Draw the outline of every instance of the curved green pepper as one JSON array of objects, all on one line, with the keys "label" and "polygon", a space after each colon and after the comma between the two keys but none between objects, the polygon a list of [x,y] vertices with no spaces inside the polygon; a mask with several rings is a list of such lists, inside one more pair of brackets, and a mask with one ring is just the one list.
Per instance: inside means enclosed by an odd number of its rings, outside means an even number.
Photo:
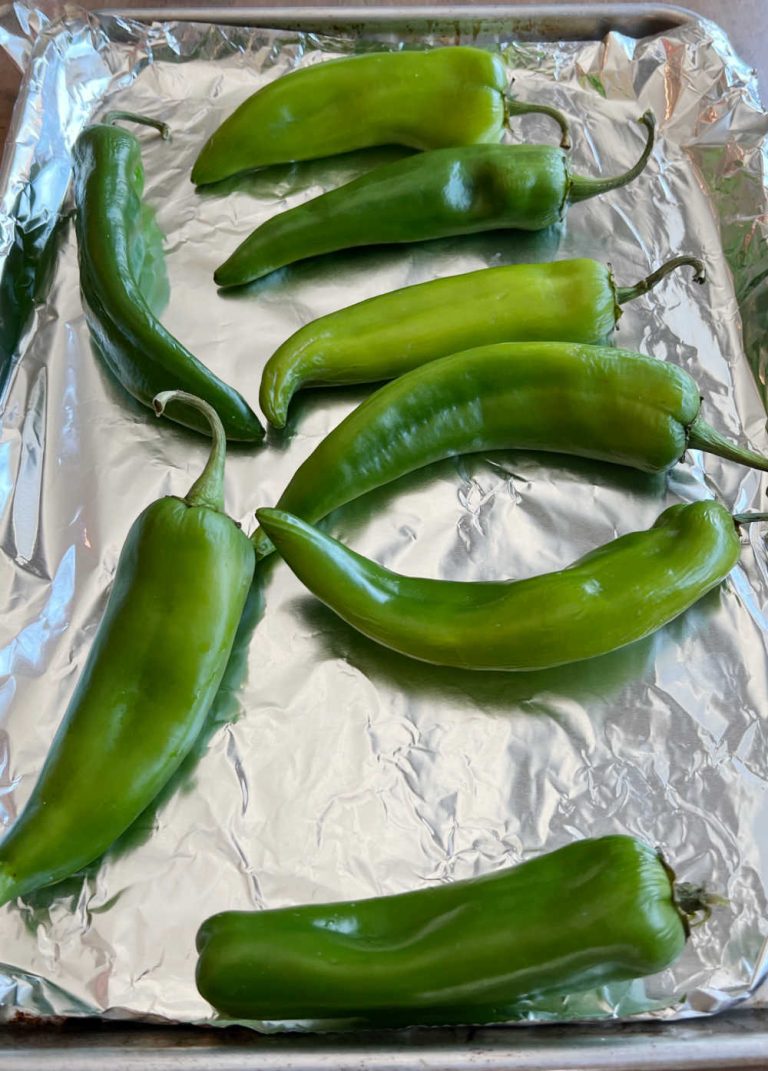
[{"label": "curved green pepper", "polygon": [[[566,343],[505,343],[459,353],[427,363],[379,389],[332,430],[297,470],[278,501],[278,507],[313,523],[361,495],[431,463],[451,456],[495,449],[516,448],[556,452],[626,465],[653,474],[671,469],[688,448],[701,449],[768,472],[768,459],[725,440],[699,417],[700,395],[694,379],[677,366],[615,348]],[[265,534],[258,529],[253,536],[259,558],[273,549]]]},{"label": "curved green pepper", "polygon": [[507,81],[502,58],[482,49],[458,45],[426,51],[381,52],[318,63],[286,74],[251,95],[211,136],[194,164],[191,178],[195,184],[211,183],[244,171],[277,164],[313,159],[369,147],[394,144],[425,149],[498,141],[509,115],[539,112],[551,116],[561,127],[563,148],[569,147],[566,119],[552,107],[505,100]]},{"label": "curved green pepper", "polygon": [[538,670],[591,658],[617,649],[649,635],[678,616],[724,579],[738,560],[740,543],[732,514],[714,501],[707,501],[667,508],[651,529],[619,537],[565,569],[527,579],[496,582],[462,582],[408,577],[391,572],[288,513],[275,510],[258,510],[259,521],[290,568],[312,592],[346,622],[371,639],[395,651],[429,663],[473,670]]},{"label": "curved green pepper", "polygon": [[169,391],[155,399],[158,414],[173,402],[196,407],[210,424],[214,442],[206,467],[185,498],[166,497],[150,505],[132,525],[118,563],[107,607],[73,696],[25,809],[0,844],[0,903],[72,875],[99,856],[132,824],[168,781],[198,737],[224,672],[253,576],[255,561],[252,546],[237,524],[223,512],[225,441],[220,421],[208,404],[191,396]]},{"label": "curved green pepper", "polygon": [[[161,391],[178,388],[202,398],[218,411],[228,439],[254,442],[263,439],[264,430],[257,417],[239,393],[221,381],[168,332],[156,318],[137,281],[136,248],[144,219],[142,208],[143,171],[139,143],[133,135],[110,124],[111,119],[124,117],[159,128],[167,136],[165,125],[127,113],[112,113],[104,123],[86,127],[74,147],[74,182],[81,289],[90,331],[100,354],[117,381],[136,399],[151,408],[153,397]],[[208,423],[196,410],[177,401],[171,404],[167,416],[181,424],[208,433]]]},{"label": "curved green pepper", "polygon": [[610,268],[590,258],[542,264],[504,266],[438,279],[377,296],[311,321],[286,340],[267,361],[262,378],[259,403],[270,424],[284,428],[292,394],[303,387],[376,382],[394,378],[430,360],[479,346],[508,341],[568,341],[598,344],[609,341],[621,313],[621,305],[650,290],[673,269],[687,264],[695,269],[697,283],[705,282],[703,264],[697,258],[675,257],[634,286],[617,288]]},{"label": "curved green pepper", "polygon": [[498,1005],[498,1019],[509,1018],[522,998],[571,993],[659,972],[675,961],[685,946],[691,917],[702,911],[706,917],[715,898],[686,883],[676,884],[674,874],[651,846],[626,835],[582,840],[518,865],[477,878],[387,897],[253,912],[226,912],[207,919],[198,930],[197,986],[202,996],[227,1017],[251,1020],[289,1020],[376,1017],[384,1024],[389,1016],[405,1026],[456,1020],[469,1024],[490,1005]]},{"label": "curved green pepper", "polygon": [[257,228],[214,273],[215,282],[223,287],[239,286],[304,258],[362,246],[411,242],[498,229],[541,230],[561,221],[569,204],[627,184],[643,170],[653,148],[654,120],[650,111],[640,119],[648,131],[646,146],[638,162],[624,174],[612,178],[590,179],[571,174],[568,155],[561,149],[538,145],[475,145],[434,150],[376,168],[361,177],[269,219]]}]

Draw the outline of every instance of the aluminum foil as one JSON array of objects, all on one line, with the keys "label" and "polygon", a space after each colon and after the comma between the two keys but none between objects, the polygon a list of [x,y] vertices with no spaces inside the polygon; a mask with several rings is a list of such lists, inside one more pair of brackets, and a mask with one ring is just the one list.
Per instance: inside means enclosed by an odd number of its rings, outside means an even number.
[{"label": "aluminum foil", "polygon": [[[715,25],[695,22],[642,41],[616,34],[589,43],[517,43],[494,23],[441,34],[336,31],[336,36],[179,23],[153,26],[74,10],[61,22],[19,3],[0,25],[3,45],[27,70],[0,181],[0,257],[23,278],[5,307],[0,492],[0,820],[8,828],[32,788],[96,631],[124,537],[136,514],[163,493],[184,493],[204,461],[205,444],[130,401],[92,353],[79,296],[75,241],[67,197],[71,145],[85,124],[109,106],[167,119],[174,133],[170,144],[141,129],[147,198],[165,234],[170,300],[162,319],[192,350],[256,404],[261,367],[274,348],[301,324],[355,300],[427,279],[489,265],[579,255],[610,260],[619,284],[630,284],[671,256],[686,252],[706,259],[710,282],[699,289],[683,271],[625,309],[616,342],[685,366],[700,383],[705,417],[733,437],[768,451],[763,401],[768,309],[766,230],[766,121],[750,74]],[[394,893],[493,871],[586,836],[625,832],[658,844],[683,880],[707,882],[730,899],[693,937],[675,967],[651,979],[521,1009],[521,1018],[704,1014],[747,1000],[755,1004],[766,961],[768,858],[768,573],[763,526],[751,527],[737,567],[723,586],[657,635],[604,658],[548,672],[475,674],[419,665],[367,642],[318,604],[280,563],[261,569],[224,685],[199,745],[158,801],[98,864],[63,884],[23,898],[0,910],[1,985],[4,1014],[87,1015],[200,1022],[213,1016],[194,986],[195,929],[210,913]],[[583,174],[615,173],[635,160],[643,139],[635,120],[648,107],[658,118],[660,136],[649,167],[633,185],[573,208],[562,231],[525,237],[502,233],[336,256],[283,271],[235,296],[216,294],[211,271],[257,223],[398,154],[392,148],[270,170],[200,194],[189,183],[190,166],[205,137],[251,91],[294,68],[358,50],[460,41],[501,49],[517,96],[554,102],[572,119],[574,169]],[[669,502],[715,496],[739,512],[764,504],[764,477],[692,452],[665,480],[573,459],[511,451],[444,462],[338,511],[331,529],[355,548],[402,572],[467,580],[529,575],[561,566],[617,534],[648,526]],[[296,401],[290,428],[257,451],[232,450],[227,471],[227,507],[250,530],[255,506],[273,504],[298,464],[367,391],[310,391]],[[534,116],[515,123],[508,140],[553,140],[552,123]]]}]

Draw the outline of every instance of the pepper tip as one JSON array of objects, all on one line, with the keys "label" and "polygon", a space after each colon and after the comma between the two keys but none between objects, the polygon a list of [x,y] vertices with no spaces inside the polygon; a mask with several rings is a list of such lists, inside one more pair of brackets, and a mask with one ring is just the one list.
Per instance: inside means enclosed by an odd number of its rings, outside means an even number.
[{"label": "pepper tip", "polygon": [[194,163],[190,175],[191,182],[196,186],[204,185],[206,180],[205,177],[204,169],[201,165],[201,154]]},{"label": "pepper tip", "polygon": [[259,524],[263,526],[277,525],[285,520],[286,515],[283,511],[273,507],[261,507],[255,510],[255,517]]}]

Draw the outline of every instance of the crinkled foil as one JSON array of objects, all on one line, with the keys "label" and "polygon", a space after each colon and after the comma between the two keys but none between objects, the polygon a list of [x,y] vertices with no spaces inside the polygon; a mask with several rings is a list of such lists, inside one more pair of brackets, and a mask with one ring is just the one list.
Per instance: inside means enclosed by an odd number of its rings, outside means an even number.
[{"label": "crinkled foil", "polygon": [[[501,22],[441,35],[410,33],[317,34],[178,23],[154,26],[76,11],[57,23],[18,3],[2,24],[2,42],[27,68],[0,188],[0,253],[5,259],[5,335],[0,462],[0,820],[10,827],[33,786],[98,626],[123,540],[136,514],[161,494],[185,492],[206,457],[205,443],[133,403],[110,378],[91,350],[81,304],[69,199],[70,149],[81,128],[108,106],[143,112],[171,123],[170,144],[140,128],[147,196],[165,235],[171,298],[163,322],[255,406],[261,369],[277,344],[313,317],[396,287],[488,265],[579,255],[608,259],[623,286],[680,252],[705,258],[710,281],[698,288],[685,270],[626,308],[615,341],[687,368],[700,383],[705,417],[733,437],[768,451],[761,391],[768,357],[768,250],[766,246],[766,120],[751,76],[715,25],[694,23],[643,41],[616,34],[596,42],[523,44],[507,38]],[[169,788],[99,863],[61,885],[18,900],[0,911],[4,1014],[102,1015],[197,1022],[213,1015],[194,987],[195,929],[210,913],[394,893],[494,871],[585,836],[628,832],[659,846],[684,881],[705,881],[728,898],[671,969],[647,980],[521,1009],[522,1018],[703,1014],[759,997],[756,991],[766,967],[768,856],[768,576],[763,525],[744,534],[741,561],[724,585],[655,636],[604,658],[547,672],[475,674],[423,666],[366,642],[310,596],[280,562],[264,568],[257,579],[225,683],[202,738]],[[293,68],[359,49],[461,41],[501,48],[516,95],[560,106],[572,120],[574,169],[587,175],[615,173],[635,161],[643,140],[635,119],[648,107],[658,116],[659,139],[648,170],[632,185],[573,208],[562,232],[528,236],[501,233],[335,256],[286,270],[235,296],[217,294],[211,271],[257,223],[396,155],[392,148],[270,170],[200,194],[189,183],[190,165],[207,135],[249,93]],[[764,477],[692,451],[666,480],[574,459],[508,451],[441,463],[338,511],[332,529],[342,540],[400,572],[466,580],[520,576],[557,568],[621,533],[649,526],[668,503],[715,496],[738,512],[765,505]],[[255,506],[273,504],[298,464],[367,391],[310,391],[295,402],[291,428],[259,450],[232,450],[227,469],[227,507],[250,530]],[[508,139],[555,140],[551,122],[534,116],[514,123]]]}]

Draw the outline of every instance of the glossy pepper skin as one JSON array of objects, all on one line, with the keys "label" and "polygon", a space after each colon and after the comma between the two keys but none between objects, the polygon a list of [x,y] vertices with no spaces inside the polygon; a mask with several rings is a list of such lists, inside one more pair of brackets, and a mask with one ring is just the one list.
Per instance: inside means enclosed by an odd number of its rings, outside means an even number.
[{"label": "glossy pepper skin", "polygon": [[369,147],[396,144],[422,150],[477,143],[498,142],[509,115],[540,111],[553,117],[561,127],[564,148],[568,146],[567,126],[561,114],[549,107],[505,100],[507,81],[502,57],[474,47],[458,46],[424,51],[381,52],[318,63],[286,74],[251,95],[212,135],[196,160],[191,177],[195,184],[211,183],[241,172],[278,164],[313,159]]},{"label": "glossy pepper skin", "polygon": [[568,341],[599,344],[610,340],[625,302],[647,292],[671,271],[684,264],[695,268],[697,282],[704,282],[703,264],[694,258],[678,256],[632,287],[616,287],[610,268],[592,259],[562,260],[554,263],[504,266],[438,279],[377,296],[311,321],[285,341],[268,360],[262,378],[259,403],[270,424],[284,428],[292,395],[303,387],[377,382],[396,377],[433,359],[481,346],[510,341]]},{"label": "glossy pepper skin", "polygon": [[277,510],[259,510],[257,516],[285,562],[308,588],[346,622],[371,639],[395,651],[429,663],[467,669],[520,671],[544,669],[605,654],[649,635],[678,616],[724,579],[739,558],[740,542],[732,515],[716,502],[707,501],[667,508],[650,530],[621,536],[563,570],[526,579],[495,582],[463,582],[407,577],[389,571],[295,517]]},{"label": "glossy pepper skin", "polygon": [[[517,448],[562,453],[625,465],[648,473],[664,473],[680,459],[687,448],[701,449],[767,471],[768,459],[725,440],[699,417],[700,399],[697,384],[682,368],[638,354],[609,347],[553,342],[499,344],[455,354],[425,364],[379,389],[332,430],[296,471],[279,500],[278,507],[314,524],[345,503],[433,462],[457,455],[497,449]],[[260,558],[273,548],[259,528],[252,537]]]},{"label": "glossy pepper skin", "polygon": [[477,145],[434,150],[378,167],[353,181],[277,215],[260,225],[213,274],[220,287],[240,286],[300,260],[340,250],[372,245],[406,243],[500,229],[541,230],[561,221],[569,204],[626,184],[642,171],[652,151],[655,124],[650,112],[640,119],[648,131],[646,147],[637,163],[623,175],[604,179],[589,179],[572,175],[568,156],[562,149],[539,145]]},{"label": "glossy pepper skin", "polygon": [[[237,391],[220,380],[160,324],[140,287],[135,251],[145,217],[142,212],[143,171],[139,141],[125,130],[105,122],[87,127],[77,140],[74,150],[74,188],[81,288],[88,324],[97,349],[114,377],[137,400],[150,407],[157,392],[177,388],[202,398],[218,411],[228,439],[258,443],[265,432],[256,415]],[[176,401],[169,406],[168,418],[208,434],[208,423],[197,410]],[[115,113],[147,124],[145,117]]]},{"label": "glossy pepper skin", "polygon": [[171,777],[197,738],[222,679],[251,583],[255,562],[252,546],[237,524],[223,512],[224,435],[215,412],[195,398],[169,393],[158,397],[158,412],[171,401],[196,406],[210,420],[215,442],[207,466],[185,498],[166,497],[151,504],[133,524],[119,559],[108,603],[75,691],[26,807],[0,844],[0,903],[74,874],[102,854],[146,808]]},{"label": "glossy pepper skin", "polygon": [[302,1020],[376,1017],[384,1025],[389,1014],[399,1025],[446,1021],[468,1022],[492,1005],[500,1006],[500,1018],[510,1017],[515,1003],[523,998],[566,994],[662,971],[682,953],[688,932],[688,914],[707,909],[705,893],[687,886],[675,886],[673,873],[650,846],[627,835],[582,840],[521,864],[480,877],[393,896],[254,912],[226,912],[207,919],[198,930],[197,986],[202,996],[226,1017],[250,1020]]}]

